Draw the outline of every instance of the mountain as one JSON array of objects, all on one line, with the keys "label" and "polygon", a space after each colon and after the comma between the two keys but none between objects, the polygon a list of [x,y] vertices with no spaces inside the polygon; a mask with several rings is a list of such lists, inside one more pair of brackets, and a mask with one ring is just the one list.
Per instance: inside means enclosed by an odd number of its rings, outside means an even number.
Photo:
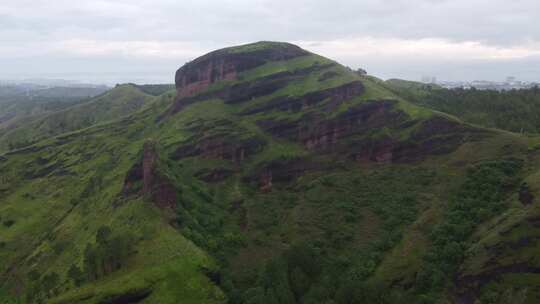
[{"label": "mountain", "polygon": [[[213,51],[182,66],[175,75],[176,91],[150,97],[140,109],[117,119],[47,138],[29,146],[5,153],[0,159],[0,285],[6,301],[20,299],[33,303],[473,303],[537,303],[540,299],[538,268],[540,143],[539,138],[475,126],[450,115],[412,104],[375,77],[355,73],[336,62],[287,43],[261,42]],[[115,89],[125,102],[141,97],[131,85]]]},{"label": "mountain", "polygon": [[[7,123],[0,126],[0,151],[11,150],[17,148],[22,148],[43,139],[63,133],[82,129],[96,124],[114,120],[137,111],[148,104],[152,99],[151,95],[142,91],[143,87],[139,87],[129,84],[118,86],[115,88],[88,100],[70,105],[66,107],[62,107],[57,111],[41,113],[34,115],[22,116],[17,119],[13,119]],[[18,106],[19,102],[14,104]]]}]

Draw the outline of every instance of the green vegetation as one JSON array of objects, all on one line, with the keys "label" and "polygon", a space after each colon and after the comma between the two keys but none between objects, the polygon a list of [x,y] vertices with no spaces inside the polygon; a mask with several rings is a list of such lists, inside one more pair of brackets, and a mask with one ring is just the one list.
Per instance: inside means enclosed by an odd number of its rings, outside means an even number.
[{"label": "green vegetation", "polygon": [[[0,303],[231,303],[248,304],[287,303],[301,304],[322,303],[448,303],[466,298],[494,304],[510,298],[537,304],[540,236],[538,199],[540,155],[536,138],[464,124],[451,116],[417,105],[416,95],[432,96],[426,88],[400,82],[401,89],[418,91],[408,96],[375,77],[358,74],[326,58],[311,54],[286,60],[262,60],[262,65],[239,73],[235,79],[212,83],[204,92],[178,101],[171,87],[122,85],[85,103],[54,112],[2,134],[1,147],[14,133],[29,141],[0,157]],[[269,48],[286,50],[290,45],[263,42],[227,50],[231,52],[255,52]]]},{"label": "green vegetation", "polygon": [[103,94],[89,100],[48,113],[30,117],[19,122],[15,122],[4,128],[0,128],[0,151],[12,150],[25,147],[42,139],[68,132],[85,128],[96,124],[114,120],[135,112],[148,105],[152,100],[151,96],[144,93],[138,89],[131,85],[121,85]]},{"label": "green vegetation", "polygon": [[434,227],[430,235],[432,246],[425,257],[426,261],[421,271],[417,277],[417,288],[421,291],[440,290],[452,283],[450,279],[456,276],[459,266],[465,258],[465,252],[469,245],[467,241],[479,224],[504,211],[505,207],[505,198],[516,189],[519,184],[519,180],[516,176],[522,166],[522,161],[511,159],[498,161],[484,162],[476,165],[469,169],[463,183],[451,198],[443,220]]},{"label": "green vegetation", "polygon": [[[443,89],[435,86],[395,80],[387,80],[386,85],[395,92],[415,104],[453,115],[467,122],[491,128],[496,128],[521,133],[540,133],[540,128],[538,117],[540,113],[540,88],[503,91],[468,89]],[[413,83],[406,86],[402,83]]]},{"label": "green vegetation", "polygon": [[274,49],[284,49],[293,45],[287,43],[267,41],[259,41],[261,42],[257,42],[238,46],[222,49],[230,53],[245,53],[263,50]]},{"label": "green vegetation", "polygon": [[159,96],[167,92],[175,89],[175,88],[174,84],[150,84],[142,85],[130,84],[139,89],[143,92],[154,96]]}]

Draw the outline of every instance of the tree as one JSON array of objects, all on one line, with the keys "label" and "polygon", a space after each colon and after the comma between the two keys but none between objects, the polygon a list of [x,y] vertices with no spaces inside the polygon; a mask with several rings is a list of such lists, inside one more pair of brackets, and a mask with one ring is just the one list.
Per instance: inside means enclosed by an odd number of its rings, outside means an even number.
[{"label": "tree", "polygon": [[88,244],[85,250],[84,257],[84,271],[89,280],[95,280],[103,276],[119,269],[124,265],[125,261],[134,251],[134,240],[132,236],[128,234],[124,234],[113,236],[110,228],[106,226],[101,226],[96,233],[96,244]]},{"label": "tree", "polygon": [[298,267],[294,267],[290,275],[290,281],[292,289],[295,295],[296,300],[299,301],[301,300],[303,296],[307,293],[310,287],[311,283],[309,277]]},{"label": "tree", "polygon": [[73,264],[70,268],[68,272],[68,277],[73,280],[74,283],[77,287],[81,285],[84,281],[84,274],[80,268],[77,265]]},{"label": "tree", "polygon": [[111,235],[112,231],[108,226],[101,226],[98,230],[96,234],[96,242],[99,244],[106,244],[109,239],[110,235]]},{"label": "tree", "polygon": [[60,279],[59,275],[55,272],[51,272],[43,277],[41,281],[41,285],[46,295],[50,297],[54,296],[57,293],[55,288],[56,288],[58,284]]}]

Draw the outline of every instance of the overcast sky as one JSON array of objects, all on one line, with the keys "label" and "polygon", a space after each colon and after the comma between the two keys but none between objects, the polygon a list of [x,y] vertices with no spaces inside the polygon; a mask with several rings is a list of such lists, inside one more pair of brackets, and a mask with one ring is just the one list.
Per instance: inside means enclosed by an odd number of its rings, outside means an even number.
[{"label": "overcast sky", "polygon": [[121,82],[173,82],[174,71],[184,63],[216,48],[263,40],[288,41],[352,67],[363,67],[371,74],[385,79],[395,77],[418,80],[423,76],[434,76],[441,80],[502,80],[511,75],[523,80],[540,81],[540,0],[253,0],[0,0],[0,79],[39,77],[51,77],[110,83]]}]

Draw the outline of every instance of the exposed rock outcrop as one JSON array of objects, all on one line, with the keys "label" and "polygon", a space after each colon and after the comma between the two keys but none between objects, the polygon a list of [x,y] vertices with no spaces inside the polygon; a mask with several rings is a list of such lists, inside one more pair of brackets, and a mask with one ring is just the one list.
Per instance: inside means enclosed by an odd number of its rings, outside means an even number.
[{"label": "exposed rock outcrop", "polygon": [[[482,131],[467,126],[440,116],[435,116],[429,119],[422,121],[413,120],[406,114],[396,108],[396,101],[388,100],[382,100],[364,103],[351,108],[332,119],[326,119],[311,115],[305,115],[298,121],[280,120],[262,120],[257,122],[261,128],[277,137],[289,139],[303,144],[307,150],[323,153],[339,153],[360,161],[370,161],[382,163],[409,162],[421,160],[430,155],[438,155],[452,152],[464,142],[474,140],[482,136]],[[386,135],[374,135],[373,131],[384,129],[393,130],[397,133],[410,129],[410,137],[403,139]]]},{"label": "exposed rock outcrop", "polygon": [[522,204],[527,205],[528,205],[532,204],[534,200],[534,196],[531,192],[529,187],[527,183],[523,183],[521,186],[519,193],[519,200]]},{"label": "exposed rock outcrop", "polygon": [[250,175],[245,177],[245,181],[255,185],[263,192],[270,192],[275,184],[285,184],[293,181],[308,172],[324,170],[331,168],[336,169],[335,163],[330,166],[324,163],[312,162],[305,158],[295,157],[296,158],[284,159],[277,159],[263,164]]},{"label": "exposed rock outcrop", "polygon": [[243,102],[254,99],[261,96],[269,95],[286,86],[292,81],[300,79],[320,70],[326,69],[335,65],[336,64],[315,64],[309,67],[295,70],[293,71],[285,71],[276,73],[250,81],[246,81],[230,86],[226,86],[223,90],[219,91],[214,94],[217,97],[221,98],[228,104]]},{"label": "exposed rock outcrop", "polygon": [[200,179],[206,182],[211,183],[220,182],[226,179],[231,176],[235,172],[233,171],[228,169],[222,168],[215,168],[213,169],[208,169],[202,170],[196,173],[195,176]]},{"label": "exposed rock outcrop", "polygon": [[475,275],[469,275],[460,277],[456,280],[458,288],[457,303],[464,304],[473,304],[477,301],[481,288],[490,282],[498,280],[501,276],[511,274],[540,274],[540,267],[531,266],[531,264],[526,262],[516,263],[502,266],[498,266],[492,269],[484,271],[483,273]]},{"label": "exposed rock outcrop", "polygon": [[196,156],[211,159],[221,159],[239,163],[248,157],[261,151],[267,143],[263,140],[255,137],[244,139],[239,139],[217,135],[196,140],[193,140],[193,143],[182,145],[175,151],[171,157],[174,159],[179,159]]},{"label": "exposed rock outcrop", "polygon": [[240,72],[260,66],[270,61],[286,60],[301,56],[308,55],[308,52],[292,44],[284,43],[261,42],[255,44],[232,48],[223,49],[212,52],[198,58],[184,65],[176,72],[175,81],[177,92],[177,98],[176,103],[173,108],[177,109],[181,108],[180,104],[183,99],[193,96],[205,90],[213,83],[224,80],[236,80]]},{"label": "exposed rock outcrop", "polygon": [[364,91],[364,85],[359,81],[354,81],[340,86],[314,92],[308,93],[299,97],[293,97],[283,96],[277,97],[267,102],[260,106],[249,109],[241,113],[244,115],[249,115],[273,110],[298,112],[305,109],[325,101],[328,106],[329,110],[337,108],[341,103],[354,97],[361,95]]},{"label": "exposed rock outcrop", "polygon": [[385,127],[396,127],[405,121],[406,115],[398,111],[393,111],[394,101],[381,101],[379,102],[368,102],[352,108],[334,118],[329,120],[325,120],[319,117],[308,115],[304,115],[299,121],[275,120],[264,120],[258,121],[258,125],[264,130],[277,137],[284,138],[302,143],[308,150],[322,152],[327,152],[336,151],[338,142],[342,139],[357,133],[362,133],[371,129],[375,129]]},{"label": "exposed rock outcrop", "polygon": [[159,155],[155,143],[151,141],[146,141],[143,147],[141,160],[134,165],[128,172],[125,179],[122,193],[124,196],[135,195],[143,195],[148,196],[155,205],[162,209],[174,209],[177,201],[177,190],[173,183],[159,168],[160,164]]},{"label": "exposed rock outcrop", "polygon": [[217,90],[206,91],[202,90],[187,96],[180,94],[175,102],[168,112],[170,114],[174,114],[182,110],[187,106],[196,102],[214,98],[221,98],[225,103],[230,104],[240,103],[252,100],[259,97],[271,94],[286,86],[291,82],[307,76],[314,72],[326,69],[336,65],[335,63],[325,64],[316,63],[311,66],[299,69],[293,71],[289,70],[276,73],[252,80],[248,80],[231,85],[227,85]]}]

